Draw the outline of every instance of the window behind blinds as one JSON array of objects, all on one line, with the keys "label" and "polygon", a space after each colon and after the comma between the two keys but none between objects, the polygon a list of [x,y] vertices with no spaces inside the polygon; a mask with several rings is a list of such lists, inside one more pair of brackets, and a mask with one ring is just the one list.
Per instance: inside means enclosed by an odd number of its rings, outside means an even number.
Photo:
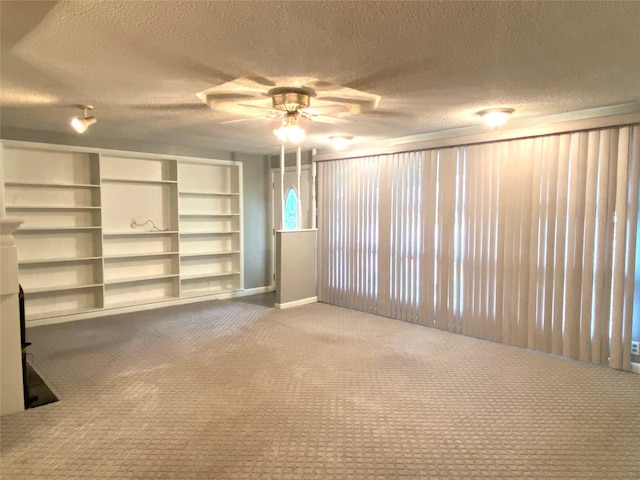
[{"label": "window behind blinds", "polygon": [[325,302],[499,342],[629,369],[640,161],[640,126],[612,128],[458,147],[321,162],[318,171],[319,213],[319,299]]}]

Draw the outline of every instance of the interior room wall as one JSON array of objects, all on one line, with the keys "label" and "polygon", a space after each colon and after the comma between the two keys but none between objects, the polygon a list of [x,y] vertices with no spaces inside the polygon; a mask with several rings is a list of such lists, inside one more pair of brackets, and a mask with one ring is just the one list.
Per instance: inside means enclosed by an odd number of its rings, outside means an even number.
[{"label": "interior room wall", "polygon": [[[293,151],[285,152],[285,167],[296,166],[296,154],[295,150],[291,150]],[[301,165],[308,165],[312,163],[312,150],[303,150],[301,153]],[[271,163],[270,168],[274,168],[276,169],[280,167],[280,154],[276,155],[272,155],[270,158]]]},{"label": "interior room wall", "polygon": [[244,285],[246,289],[266,286],[271,284],[270,257],[269,205],[270,201],[269,176],[269,160],[267,156],[262,156],[246,154],[234,154],[232,159],[243,162],[243,200],[244,262]]},{"label": "interior room wall", "polygon": [[169,155],[175,155],[238,161],[243,162],[243,180],[244,246],[245,250],[244,265],[244,285],[245,289],[270,286],[270,270],[269,217],[270,213],[269,168],[269,156],[242,154],[227,151],[197,147],[139,142],[128,139],[115,139],[107,141],[95,141],[89,136],[81,136],[74,134],[57,134],[32,130],[3,128],[0,132],[0,139],[100,148]]}]

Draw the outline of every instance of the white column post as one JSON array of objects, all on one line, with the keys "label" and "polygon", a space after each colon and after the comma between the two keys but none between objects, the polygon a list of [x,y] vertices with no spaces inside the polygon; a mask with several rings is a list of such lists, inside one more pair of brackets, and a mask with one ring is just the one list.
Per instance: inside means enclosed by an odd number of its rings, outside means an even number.
[{"label": "white column post", "polygon": [[297,184],[297,204],[298,216],[297,229],[300,230],[301,228],[302,215],[301,196],[300,184],[301,174],[301,148],[302,147],[298,146],[296,152],[296,162]]},{"label": "white column post", "polygon": [[[311,228],[316,230],[316,221],[317,223],[316,214],[316,208],[317,210],[316,203],[316,164],[315,160],[312,155],[312,177],[311,181],[312,185],[311,184],[312,192],[312,202],[311,207],[312,217]],[[313,151],[313,155],[315,155],[315,148]]]},{"label": "white column post", "polygon": [[22,352],[19,304],[19,293],[17,251],[13,233],[23,221],[0,218],[0,364],[0,415],[10,414],[24,410],[24,390],[22,372]]},{"label": "white column post", "polygon": [[281,181],[280,190],[281,212],[280,229],[282,230],[284,229],[285,209],[284,186],[285,170],[285,145],[283,144],[281,145],[280,160],[280,171]]}]

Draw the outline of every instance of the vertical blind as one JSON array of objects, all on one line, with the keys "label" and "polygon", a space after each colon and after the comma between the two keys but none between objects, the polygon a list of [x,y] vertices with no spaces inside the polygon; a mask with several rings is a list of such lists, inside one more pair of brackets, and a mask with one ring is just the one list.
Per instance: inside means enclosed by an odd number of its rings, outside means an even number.
[{"label": "vertical blind", "polygon": [[640,126],[635,125],[482,144],[324,162],[318,164],[319,296],[320,301],[512,345],[630,370],[635,253],[640,171]]}]

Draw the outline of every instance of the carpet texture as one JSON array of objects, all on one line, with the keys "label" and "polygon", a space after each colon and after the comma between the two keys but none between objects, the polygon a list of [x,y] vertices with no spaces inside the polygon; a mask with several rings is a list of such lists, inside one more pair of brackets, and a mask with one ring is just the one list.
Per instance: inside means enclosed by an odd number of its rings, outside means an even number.
[{"label": "carpet texture", "polygon": [[28,329],[36,367],[60,401],[1,419],[1,473],[3,479],[504,479],[640,479],[640,376],[532,352],[322,304],[281,311],[255,305],[217,301]]}]

